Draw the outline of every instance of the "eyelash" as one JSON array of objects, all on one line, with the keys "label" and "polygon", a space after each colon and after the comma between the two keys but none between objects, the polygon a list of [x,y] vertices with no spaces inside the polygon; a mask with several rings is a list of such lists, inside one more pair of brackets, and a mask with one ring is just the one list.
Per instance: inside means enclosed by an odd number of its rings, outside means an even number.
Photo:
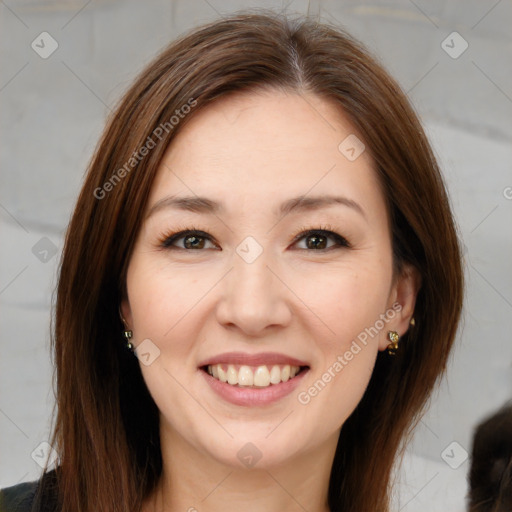
[{"label": "eyelash", "polygon": [[[329,225],[324,225],[317,228],[302,227],[292,238],[292,244],[296,243],[303,238],[313,235],[322,235],[332,239],[336,242],[336,245],[323,249],[299,249],[310,252],[326,252],[333,249],[346,248],[351,248],[350,242],[344,237],[335,232],[333,227]],[[187,249],[173,246],[172,243],[179,239],[186,237],[186,235],[197,235],[198,237],[206,239],[213,243],[212,237],[205,232],[192,226],[191,227],[183,228],[173,232],[162,234],[159,238],[160,247],[167,249],[176,249],[188,251],[195,249]]]}]

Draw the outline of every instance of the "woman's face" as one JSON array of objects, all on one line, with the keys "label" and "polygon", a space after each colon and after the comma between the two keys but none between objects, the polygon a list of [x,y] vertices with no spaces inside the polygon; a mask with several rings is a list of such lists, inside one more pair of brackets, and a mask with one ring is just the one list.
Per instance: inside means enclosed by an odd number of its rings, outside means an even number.
[{"label": "woman's face", "polygon": [[409,278],[393,279],[389,221],[384,200],[370,156],[358,143],[351,125],[335,106],[315,96],[268,92],[239,94],[219,100],[195,115],[170,145],[154,182],[142,227],[138,235],[127,273],[128,298],[122,304],[123,315],[132,330],[144,379],[161,413],[161,436],[180,453],[197,452],[230,466],[266,467],[307,457],[323,448],[335,446],[341,426],[359,402],[370,379],[378,350],[386,349],[388,331],[406,332],[414,300]]}]

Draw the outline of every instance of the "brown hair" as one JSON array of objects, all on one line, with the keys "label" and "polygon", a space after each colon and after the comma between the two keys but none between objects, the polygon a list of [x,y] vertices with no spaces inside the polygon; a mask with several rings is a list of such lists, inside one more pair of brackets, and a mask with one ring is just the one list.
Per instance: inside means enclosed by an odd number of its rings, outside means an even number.
[{"label": "brown hair", "polygon": [[[361,135],[373,158],[389,204],[395,262],[413,264],[423,278],[415,309],[416,325],[403,337],[396,357],[379,352],[372,377],[362,400],[342,427],[331,473],[328,501],[332,511],[388,511],[393,464],[408,439],[445,367],[454,340],[462,306],[463,280],[460,248],[444,184],[430,146],[416,116],[401,89],[359,43],[337,28],[305,18],[293,19],[262,11],[237,14],[195,29],[167,47],[138,77],[112,114],[92,160],[66,235],[57,293],[53,346],[55,354],[58,411],[51,443],[59,452],[59,500],[63,509],[77,512],[139,510],[143,500],[155,487],[162,469],[157,409],[143,381],[137,359],[123,348],[118,307],[125,291],[126,270],[153,180],[168,144],[185,124],[210,102],[234,92],[264,88],[313,93],[340,106]],[[171,127],[170,118],[192,101],[195,108]],[[157,143],[142,159],[139,153],[150,139]],[[158,139],[154,136],[157,127],[166,126]]]}]

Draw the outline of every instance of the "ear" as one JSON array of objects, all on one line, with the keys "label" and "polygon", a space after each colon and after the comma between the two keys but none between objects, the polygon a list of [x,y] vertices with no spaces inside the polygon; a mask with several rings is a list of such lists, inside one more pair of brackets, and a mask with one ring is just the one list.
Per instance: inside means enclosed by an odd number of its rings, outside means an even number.
[{"label": "ear", "polygon": [[127,297],[126,297],[122,299],[120,306],[120,311],[125,321],[125,327],[128,329],[132,329],[133,325],[131,308]]},{"label": "ear", "polygon": [[[388,331],[396,331],[401,338],[408,330],[413,316],[418,292],[421,287],[421,276],[418,270],[413,266],[407,264],[403,266],[401,273],[395,279],[390,293],[387,307],[394,310],[396,314],[388,323],[386,327],[386,335]],[[390,342],[387,336],[382,336],[379,345],[379,350],[385,350]]]}]

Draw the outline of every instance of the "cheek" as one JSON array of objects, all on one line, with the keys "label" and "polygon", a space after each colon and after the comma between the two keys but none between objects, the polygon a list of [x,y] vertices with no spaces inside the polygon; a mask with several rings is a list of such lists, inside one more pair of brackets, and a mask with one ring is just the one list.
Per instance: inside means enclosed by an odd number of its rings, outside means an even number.
[{"label": "cheek", "polygon": [[330,355],[325,366],[317,372],[311,381],[299,391],[297,399],[306,412],[308,416],[315,417],[320,430],[334,431],[340,428],[355,409],[363,396],[371,377],[377,353],[376,348],[369,345],[365,346],[361,344],[355,345],[349,344],[346,350],[340,350]]},{"label": "cheek", "polygon": [[134,327],[137,335],[162,340],[183,329],[186,324],[186,316],[192,312],[201,299],[215,283],[214,275],[210,275],[200,280],[195,273],[189,269],[182,269],[173,267],[172,272],[169,267],[161,262],[151,258],[134,258],[133,263],[129,270],[127,280],[129,299],[134,322]]},{"label": "cheek", "polygon": [[383,273],[366,268],[359,271],[338,273],[325,282],[322,290],[311,288],[311,300],[309,304],[312,310],[317,311],[320,320],[314,336],[318,357],[311,376],[298,391],[297,400],[310,416],[316,417],[322,428],[333,431],[341,426],[355,409],[363,396],[371,377],[378,351],[378,341],[385,331],[382,327],[380,319],[385,311],[389,282]]},{"label": "cheek", "polygon": [[325,342],[325,350],[329,352],[342,349],[348,343],[374,324],[385,311],[391,282],[390,273],[386,271],[388,265],[370,264],[347,265],[342,268],[334,268],[328,272],[318,272],[309,279],[301,278],[297,295],[308,298],[304,301],[310,310],[314,312],[318,320],[318,328]]},{"label": "cheek", "polygon": [[315,284],[311,283],[301,291],[309,297],[308,304],[312,311],[316,312],[319,320],[314,339],[318,350],[319,358],[310,378],[298,392],[298,402],[320,418],[322,423],[338,429],[353,411],[361,399],[371,377],[378,351],[378,342],[381,336],[386,335],[385,322],[381,320],[385,312],[391,279],[387,264],[360,265],[338,269],[330,275],[317,276]]}]

